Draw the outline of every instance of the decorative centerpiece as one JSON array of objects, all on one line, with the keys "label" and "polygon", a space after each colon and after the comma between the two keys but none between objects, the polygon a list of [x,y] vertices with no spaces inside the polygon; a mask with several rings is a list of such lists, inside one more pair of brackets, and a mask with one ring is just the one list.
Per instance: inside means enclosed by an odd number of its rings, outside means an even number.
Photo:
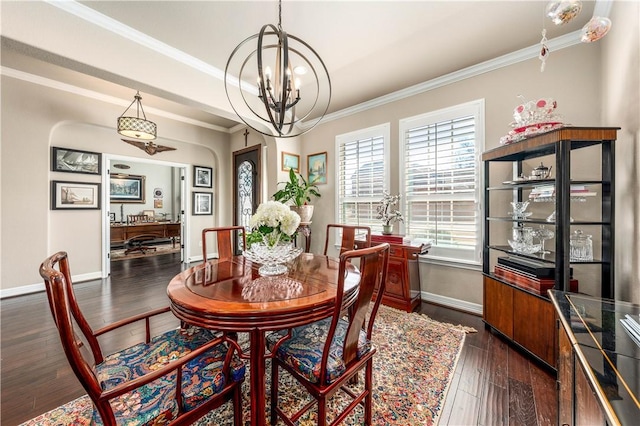
[{"label": "decorative centerpiece", "polygon": [[397,205],[400,199],[400,195],[391,196],[387,191],[383,191],[384,196],[377,208],[377,219],[381,219],[383,223],[383,234],[388,235],[392,234],[393,222],[400,221],[398,222],[403,222],[402,214],[400,211],[393,209],[393,206]]},{"label": "decorative centerpiece", "polygon": [[259,270],[261,276],[272,276],[284,274],[288,271],[285,263],[296,258],[302,252],[302,248],[293,248],[293,240],[300,222],[300,216],[285,205],[277,201],[269,201],[260,205],[250,221],[252,231],[246,235],[247,249],[243,251],[243,255],[253,262],[262,264]]},{"label": "decorative centerpiece", "polygon": [[542,98],[535,101],[526,101],[522,95],[517,96],[522,100],[522,104],[518,105],[514,110],[513,115],[515,121],[510,124],[513,129],[505,136],[501,138],[500,143],[504,145],[520,141],[528,137],[553,130],[565,126],[561,121],[561,117],[553,113],[557,107],[557,102],[551,98]]}]

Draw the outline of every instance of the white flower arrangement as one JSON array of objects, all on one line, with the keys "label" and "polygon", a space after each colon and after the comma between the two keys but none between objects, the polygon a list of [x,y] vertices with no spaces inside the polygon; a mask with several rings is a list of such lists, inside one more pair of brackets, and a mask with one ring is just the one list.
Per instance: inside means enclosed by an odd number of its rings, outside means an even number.
[{"label": "white flower arrangement", "polygon": [[391,225],[391,223],[396,221],[403,222],[402,212],[391,208],[396,205],[397,205],[400,199],[400,195],[391,196],[387,190],[382,193],[384,194],[383,198],[380,203],[377,207],[377,219],[381,219],[383,221],[383,225],[387,226]]},{"label": "white flower arrangement", "polygon": [[246,235],[247,244],[249,247],[254,243],[263,243],[271,248],[281,242],[290,242],[298,229],[300,222],[300,216],[283,203],[276,201],[268,201],[259,205],[255,214],[251,217],[250,224],[252,231]]}]

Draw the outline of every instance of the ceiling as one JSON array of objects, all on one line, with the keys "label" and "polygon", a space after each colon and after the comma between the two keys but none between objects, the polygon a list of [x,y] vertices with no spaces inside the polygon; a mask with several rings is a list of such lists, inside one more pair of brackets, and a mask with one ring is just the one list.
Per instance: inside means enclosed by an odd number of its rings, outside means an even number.
[{"label": "ceiling", "polygon": [[[278,24],[277,1],[258,1],[167,1],[1,2],[2,74],[14,75],[18,71],[64,83],[88,91],[89,96],[105,96],[125,105],[132,100],[135,90],[140,90],[147,115],[164,112],[227,132],[241,122],[230,107],[224,92],[223,76],[226,63],[235,46],[268,23]],[[419,85],[515,52],[525,59],[538,56],[543,25],[547,32],[551,54],[547,66],[553,66],[553,49],[578,42],[580,29],[595,13],[601,16],[609,13],[606,1],[584,1],[581,14],[568,24],[557,26],[544,16],[545,1],[322,1],[284,0],[282,7],[282,26],[285,31],[302,39],[315,49],[326,64],[332,83],[332,97],[328,115],[334,115],[414,85]]]}]

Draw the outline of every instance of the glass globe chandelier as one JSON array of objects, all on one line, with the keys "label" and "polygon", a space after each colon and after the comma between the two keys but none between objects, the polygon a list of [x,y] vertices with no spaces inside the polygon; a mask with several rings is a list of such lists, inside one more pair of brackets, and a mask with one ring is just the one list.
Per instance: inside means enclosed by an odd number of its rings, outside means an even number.
[{"label": "glass globe chandelier", "polygon": [[279,18],[277,27],[271,24],[264,25],[258,34],[254,34],[243,41],[235,48],[227,62],[225,70],[225,92],[234,111],[243,122],[256,131],[269,136],[285,137],[294,137],[306,133],[318,124],[327,112],[331,96],[331,82],[326,66],[315,50],[299,38],[285,32],[282,28],[282,6],[279,0]]}]

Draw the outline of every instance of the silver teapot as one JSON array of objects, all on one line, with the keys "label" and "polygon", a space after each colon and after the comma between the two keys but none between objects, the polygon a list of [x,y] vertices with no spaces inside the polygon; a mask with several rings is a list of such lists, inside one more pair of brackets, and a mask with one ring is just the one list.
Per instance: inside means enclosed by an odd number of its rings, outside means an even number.
[{"label": "silver teapot", "polygon": [[541,164],[533,169],[531,173],[531,179],[546,179],[550,177],[552,167],[549,167],[545,166],[541,161]]}]

